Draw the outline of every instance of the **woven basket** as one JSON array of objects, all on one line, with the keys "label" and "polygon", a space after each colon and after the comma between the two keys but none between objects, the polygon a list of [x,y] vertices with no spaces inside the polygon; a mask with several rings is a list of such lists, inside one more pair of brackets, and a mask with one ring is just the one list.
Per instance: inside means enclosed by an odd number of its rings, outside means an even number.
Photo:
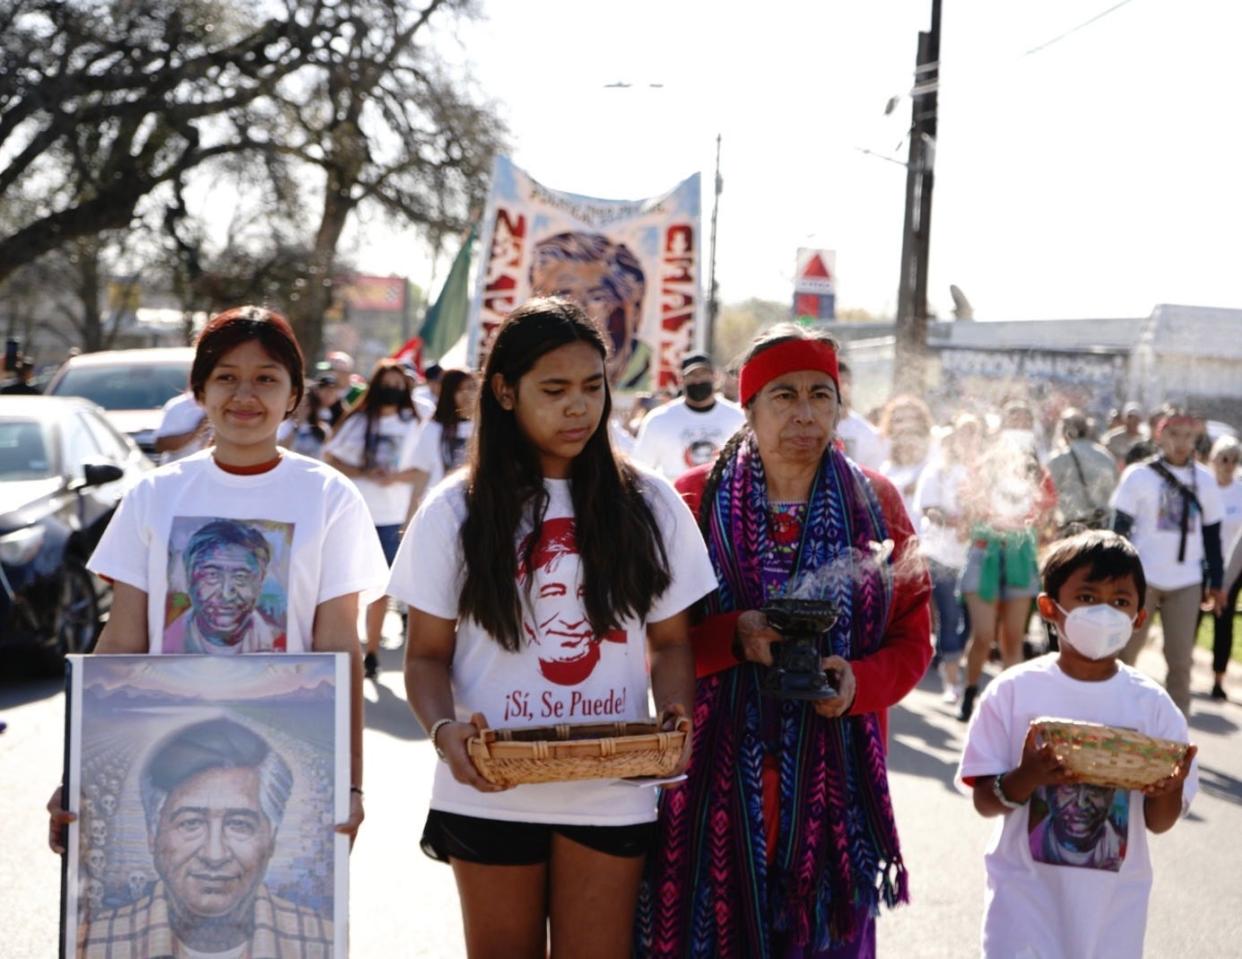
[{"label": "woven basket", "polygon": [[467,742],[468,754],[481,775],[491,783],[505,786],[604,778],[661,777],[670,775],[679,765],[689,723],[683,719],[674,731],[662,731],[655,722],[643,722],[545,726],[516,729],[485,729]]},{"label": "woven basket", "polygon": [[1041,718],[1031,721],[1039,741],[1050,743],[1057,757],[1085,782],[1097,785],[1135,790],[1141,789],[1173,774],[1187,752],[1188,744],[1150,737],[1132,730],[1091,723],[1052,718]]}]

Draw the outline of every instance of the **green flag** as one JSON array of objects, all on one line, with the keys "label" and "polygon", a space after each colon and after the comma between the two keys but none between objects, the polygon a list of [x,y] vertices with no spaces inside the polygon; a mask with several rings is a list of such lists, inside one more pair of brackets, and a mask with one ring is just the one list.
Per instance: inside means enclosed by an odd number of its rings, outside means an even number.
[{"label": "green flag", "polygon": [[436,301],[428,308],[420,333],[424,346],[424,356],[427,362],[437,361],[465,334],[470,303],[470,294],[468,282],[472,248],[476,238],[477,226],[472,228],[460,251],[454,260]]}]

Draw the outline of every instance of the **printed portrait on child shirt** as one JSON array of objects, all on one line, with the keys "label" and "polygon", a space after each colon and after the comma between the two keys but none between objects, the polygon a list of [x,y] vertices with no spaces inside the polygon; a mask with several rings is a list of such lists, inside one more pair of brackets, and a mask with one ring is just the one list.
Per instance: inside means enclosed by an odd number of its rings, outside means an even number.
[{"label": "printed portrait on child shirt", "polygon": [[163,653],[226,654],[285,651],[287,644],[287,613],[290,555],[294,524],[267,520],[245,520],[180,516],[173,520],[170,534]]},{"label": "printed portrait on child shirt", "polygon": [[1129,791],[1088,784],[1069,784],[1038,788],[1031,799],[1028,823],[1029,846],[1033,860],[1046,864],[1119,872],[1126,854],[1129,816]]},{"label": "printed portrait on child shirt", "polygon": [[[563,686],[578,686],[589,679],[600,661],[602,642],[626,644],[626,632],[618,628],[601,637],[594,632],[586,613],[581,563],[576,543],[574,520],[568,517],[544,519],[537,542],[531,552],[532,533],[519,546],[519,587],[524,596],[522,626],[525,640],[537,651],[540,673],[549,682]],[[525,561],[529,550],[530,562]]]}]

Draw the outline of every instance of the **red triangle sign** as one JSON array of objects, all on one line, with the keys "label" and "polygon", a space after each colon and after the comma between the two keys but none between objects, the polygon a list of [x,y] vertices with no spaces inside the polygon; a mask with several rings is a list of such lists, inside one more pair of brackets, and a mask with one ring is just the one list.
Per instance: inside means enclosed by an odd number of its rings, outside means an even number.
[{"label": "red triangle sign", "polygon": [[823,261],[820,255],[816,253],[811,258],[802,272],[801,277],[805,278],[832,279],[831,275]]}]

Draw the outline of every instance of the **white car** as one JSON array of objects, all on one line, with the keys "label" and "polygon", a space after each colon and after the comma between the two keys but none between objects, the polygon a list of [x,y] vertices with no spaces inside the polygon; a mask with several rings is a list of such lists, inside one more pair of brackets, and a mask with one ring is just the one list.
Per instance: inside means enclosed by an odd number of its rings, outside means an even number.
[{"label": "white car", "polygon": [[121,350],[81,354],[66,361],[55,374],[45,390],[45,395],[78,396],[88,399],[104,409],[111,423],[120,431],[129,435],[148,456],[154,453],[154,437],[161,420],[163,404],[187,387],[195,349],[187,347]]}]

